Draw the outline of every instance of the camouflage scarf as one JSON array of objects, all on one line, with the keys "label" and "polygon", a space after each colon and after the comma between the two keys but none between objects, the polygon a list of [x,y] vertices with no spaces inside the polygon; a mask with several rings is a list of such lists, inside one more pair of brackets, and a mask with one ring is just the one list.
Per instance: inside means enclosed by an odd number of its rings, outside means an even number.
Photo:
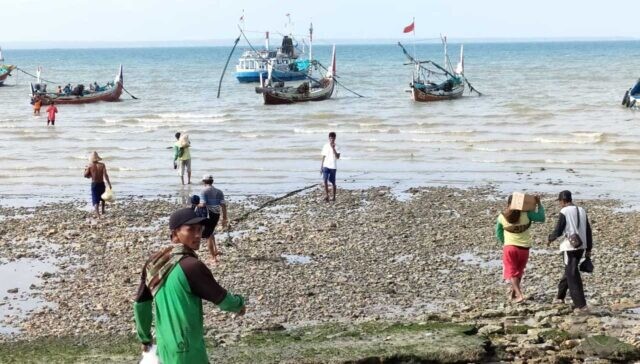
[{"label": "camouflage scarf", "polygon": [[150,258],[145,268],[146,276],[146,284],[151,291],[152,295],[155,296],[155,295],[175,265],[177,265],[182,258],[189,256],[197,257],[196,253],[191,249],[181,244],[178,244],[167,247],[156,253]]}]

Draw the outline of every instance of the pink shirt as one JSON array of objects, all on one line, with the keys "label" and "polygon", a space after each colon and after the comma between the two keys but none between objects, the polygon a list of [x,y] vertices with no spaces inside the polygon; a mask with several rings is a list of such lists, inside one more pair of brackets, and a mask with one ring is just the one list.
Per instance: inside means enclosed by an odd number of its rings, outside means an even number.
[{"label": "pink shirt", "polygon": [[52,105],[47,108],[48,118],[50,120],[55,120],[55,115],[58,111],[58,109],[53,105]]}]

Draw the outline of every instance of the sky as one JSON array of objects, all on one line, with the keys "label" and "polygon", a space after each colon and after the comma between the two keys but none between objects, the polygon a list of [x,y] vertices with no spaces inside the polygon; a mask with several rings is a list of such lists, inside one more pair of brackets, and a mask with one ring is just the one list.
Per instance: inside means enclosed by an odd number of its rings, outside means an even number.
[{"label": "sky", "polygon": [[87,44],[130,42],[166,42],[232,40],[238,35],[239,20],[244,10],[245,29],[256,31],[251,38],[259,38],[262,31],[289,33],[285,26],[289,12],[295,34],[305,34],[311,21],[314,25],[314,40],[338,40],[403,39],[402,28],[416,18],[415,38],[436,38],[442,32],[452,39],[535,38],[636,38],[637,4],[629,0],[596,1],[558,0],[398,0],[394,1],[334,0],[315,1],[263,0],[0,0],[0,46],[34,44],[82,43]]}]

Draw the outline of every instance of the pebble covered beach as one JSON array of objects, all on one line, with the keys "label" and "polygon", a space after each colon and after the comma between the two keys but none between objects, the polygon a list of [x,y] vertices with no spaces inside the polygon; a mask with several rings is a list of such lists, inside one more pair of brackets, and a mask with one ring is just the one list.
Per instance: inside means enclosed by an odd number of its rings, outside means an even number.
[{"label": "pebble covered beach", "polygon": [[[223,347],[210,350],[211,357],[222,362],[237,362],[228,351],[243,343],[243,338],[256,331],[289,330],[328,324],[356,325],[372,322],[416,323],[433,321],[473,326],[487,349],[480,350],[478,360],[570,360],[584,360],[590,357],[618,361],[617,355],[589,352],[590,337],[604,337],[627,350],[624,359],[638,358],[640,345],[640,277],[638,273],[640,212],[621,210],[621,202],[610,200],[577,200],[587,209],[594,234],[594,274],[583,274],[590,315],[576,316],[568,305],[552,305],[557,283],[564,268],[555,243],[546,243],[559,209],[552,195],[542,195],[548,220],[531,228],[535,242],[523,283],[527,302],[515,305],[506,300],[507,286],[502,280],[501,247],[494,237],[494,221],[504,205],[505,196],[490,187],[463,189],[436,187],[413,188],[397,195],[388,187],[366,189],[340,190],[336,203],[323,203],[321,192],[315,189],[264,205],[270,198],[251,198],[230,204],[231,229],[215,233],[224,256],[215,265],[203,248],[199,257],[211,268],[216,279],[225,287],[248,298],[247,314],[240,318],[220,312],[211,302],[204,305],[207,340]],[[45,338],[130,337],[134,332],[132,305],[143,263],[150,253],[169,243],[168,215],[181,205],[170,198],[144,200],[123,199],[111,206],[102,220],[95,220],[81,202],[56,203],[34,208],[0,207],[3,223],[0,228],[1,260],[7,264],[28,260],[42,263],[28,286],[17,277],[13,288],[10,280],[4,283],[0,306],[4,343],[23,343]],[[135,361],[137,347],[133,345],[126,359]]]}]

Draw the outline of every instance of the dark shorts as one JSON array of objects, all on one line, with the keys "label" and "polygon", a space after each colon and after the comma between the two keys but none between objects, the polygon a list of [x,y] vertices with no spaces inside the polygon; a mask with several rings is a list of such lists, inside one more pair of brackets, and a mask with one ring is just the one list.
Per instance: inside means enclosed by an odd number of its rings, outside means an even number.
[{"label": "dark shorts", "polygon": [[47,124],[51,123],[51,125],[55,125],[55,119],[51,120],[52,119],[48,119],[47,122]]},{"label": "dark shorts", "polygon": [[323,181],[326,182],[328,181],[335,185],[336,181],[336,169],[332,169],[324,167],[323,168],[322,172],[323,176]]},{"label": "dark shorts", "polygon": [[209,218],[204,221],[204,228],[202,234],[202,238],[206,239],[210,237],[213,233],[218,222],[221,214],[209,213]]},{"label": "dark shorts", "polygon": [[102,199],[101,198],[102,194],[106,191],[106,187],[104,182],[92,182],[91,185],[91,189],[92,203],[93,205],[97,205]]}]

